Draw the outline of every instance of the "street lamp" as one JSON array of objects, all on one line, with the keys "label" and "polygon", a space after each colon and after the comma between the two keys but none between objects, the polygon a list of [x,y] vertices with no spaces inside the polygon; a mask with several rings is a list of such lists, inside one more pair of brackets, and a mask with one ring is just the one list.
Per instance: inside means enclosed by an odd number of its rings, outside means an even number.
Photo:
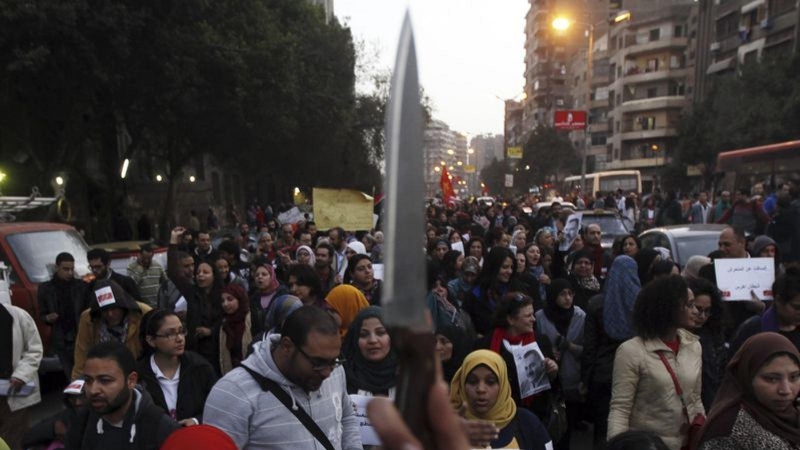
[{"label": "street lamp", "polygon": [[447,152],[447,154],[452,156],[453,154],[454,156],[455,152],[453,149],[448,149]]},{"label": "street lamp", "polygon": [[196,180],[195,176],[193,175],[192,174],[189,178],[189,181],[192,183],[194,183]]},{"label": "street lamp", "polygon": [[59,186],[61,186],[64,184],[64,180],[63,177],[59,176],[58,175],[55,179],[55,183]]},{"label": "street lamp", "polygon": [[434,171],[438,173],[442,170],[439,168],[441,167],[437,166],[435,168],[434,166]]},{"label": "street lamp", "polygon": [[125,158],[123,162],[122,168],[121,171],[121,179],[125,179],[126,178],[129,167],[130,162],[129,158]]},{"label": "street lamp", "polygon": [[[569,29],[573,23],[584,26],[588,28],[588,39],[586,81],[587,85],[586,94],[586,110],[588,115],[590,108],[590,104],[592,88],[593,62],[594,31],[595,25],[602,23],[601,21],[595,24],[577,21],[573,21],[565,17],[556,17],[552,22],[553,29],[563,32]],[[582,153],[581,176],[581,189],[586,190],[587,151],[590,141],[590,136],[589,125],[587,122],[585,131],[586,137],[586,142],[583,147]],[[613,17],[608,20],[609,24],[617,24],[626,21],[631,20],[631,11],[624,10],[619,12]]]},{"label": "street lamp", "polygon": [[161,182],[163,179],[162,175],[158,174],[156,176],[156,180],[157,182]]}]

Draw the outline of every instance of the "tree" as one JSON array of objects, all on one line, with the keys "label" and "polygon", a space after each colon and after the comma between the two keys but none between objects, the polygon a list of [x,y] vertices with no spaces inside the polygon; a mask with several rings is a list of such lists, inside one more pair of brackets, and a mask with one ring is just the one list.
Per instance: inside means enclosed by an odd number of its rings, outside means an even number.
[{"label": "tree", "polygon": [[528,184],[539,185],[552,181],[558,184],[560,176],[566,172],[576,173],[580,171],[581,161],[567,135],[549,126],[538,125],[529,135],[523,147],[523,157],[518,165],[522,168],[529,166],[531,170],[519,170]]}]

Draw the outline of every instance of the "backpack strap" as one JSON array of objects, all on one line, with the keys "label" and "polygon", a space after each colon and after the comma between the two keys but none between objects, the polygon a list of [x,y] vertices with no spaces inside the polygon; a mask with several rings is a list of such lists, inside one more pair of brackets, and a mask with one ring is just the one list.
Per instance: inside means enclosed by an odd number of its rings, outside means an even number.
[{"label": "backpack strap", "polygon": [[326,450],[335,450],[334,446],[320,428],[301,406],[293,403],[288,394],[276,383],[244,365],[238,366],[247,371],[261,387],[263,391],[271,393],[297,418],[314,437],[318,441],[321,443]]}]

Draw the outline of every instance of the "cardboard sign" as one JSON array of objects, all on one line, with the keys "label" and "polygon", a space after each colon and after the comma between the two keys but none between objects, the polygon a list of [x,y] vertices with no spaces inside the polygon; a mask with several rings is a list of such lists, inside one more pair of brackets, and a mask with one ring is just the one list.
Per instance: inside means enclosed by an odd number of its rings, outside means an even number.
[{"label": "cardboard sign", "polygon": [[111,286],[106,286],[99,289],[95,290],[95,294],[100,308],[108,306],[114,305],[116,302]]},{"label": "cardboard sign", "polygon": [[513,355],[518,376],[521,398],[525,398],[543,391],[549,390],[551,386],[546,372],[544,355],[536,342],[525,345],[513,345],[504,340],[503,343],[507,350]]},{"label": "cardboard sign", "polygon": [[350,231],[361,230],[369,230],[373,227],[376,220],[373,210],[374,204],[373,198],[357,190],[341,189],[333,189],[313,188],[313,204],[315,221],[319,229],[326,230],[338,226]]},{"label": "cardboard sign", "polygon": [[773,300],[772,286],[775,280],[774,258],[737,258],[735,259],[716,259],[714,263],[718,289],[722,292],[723,300],[734,301],[751,300],[755,298],[762,300]]},{"label": "cardboard sign", "polygon": [[380,445],[382,444],[367,415],[367,404],[374,398],[366,396],[353,394],[350,397],[352,404],[358,423],[361,436],[361,441],[364,446],[371,445]]}]

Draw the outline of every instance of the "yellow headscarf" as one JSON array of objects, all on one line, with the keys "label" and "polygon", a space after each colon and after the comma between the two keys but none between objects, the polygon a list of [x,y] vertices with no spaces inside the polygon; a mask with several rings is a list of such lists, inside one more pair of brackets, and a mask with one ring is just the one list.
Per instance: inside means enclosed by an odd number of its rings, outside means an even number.
[{"label": "yellow headscarf", "polygon": [[335,287],[326,295],[326,300],[341,318],[341,324],[339,328],[341,338],[346,336],[349,326],[360,311],[370,306],[362,292],[357,288],[351,285],[343,284]]},{"label": "yellow headscarf", "polygon": [[[517,407],[511,396],[511,390],[507,372],[507,367],[501,356],[494,352],[487,350],[478,350],[469,354],[465,359],[462,365],[455,374],[451,383],[450,400],[453,407],[457,409],[463,404],[467,404],[466,419],[474,419],[487,420],[492,422],[501,430],[512,421],[516,415]],[[496,402],[485,416],[477,416],[471,410],[466,395],[465,388],[467,376],[479,365],[485,365],[497,376],[500,388]]]}]

